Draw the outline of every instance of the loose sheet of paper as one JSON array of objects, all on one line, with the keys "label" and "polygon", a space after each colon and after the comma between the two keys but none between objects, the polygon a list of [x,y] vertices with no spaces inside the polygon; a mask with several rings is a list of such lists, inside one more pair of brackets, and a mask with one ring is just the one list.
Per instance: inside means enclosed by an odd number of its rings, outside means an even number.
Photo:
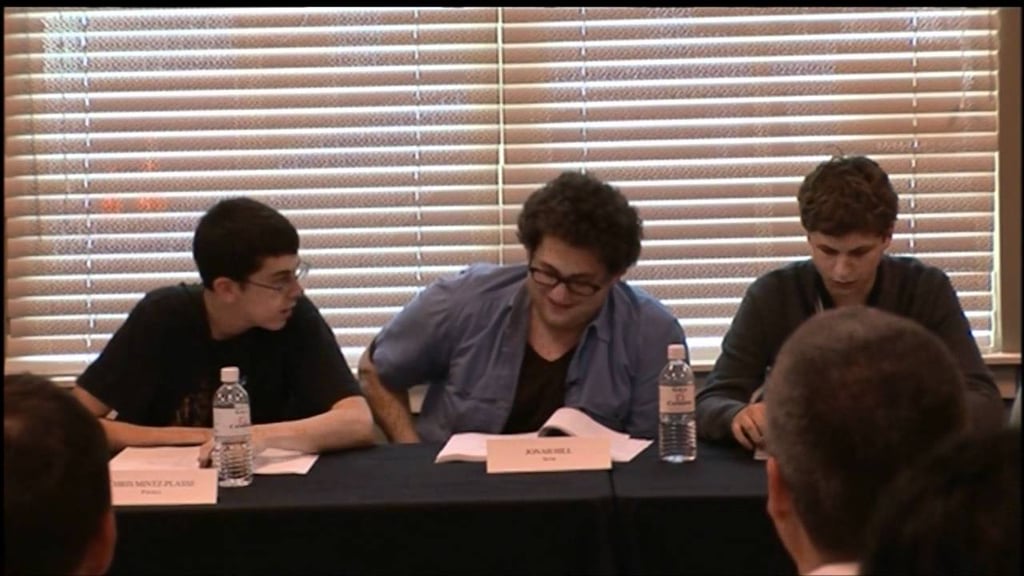
[{"label": "loose sheet of paper", "polygon": [[626,438],[624,439],[613,439],[611,442],[611,457],[614,462],[629,462],[654,442],[652,440],[648,440],[632,438]]},{"label": "loose sheet of paper", "polygon": [[589,437],[609,437],[613,443],[617,440],[630,438],[628,434],[615,431],[600,424],[578,409],[568,408],[561,408],[553,413],[541,428],[539,433],[542,437],[554,431],[560,431],[574,436]]},{"label": "loose sheet of paper", "polygon": [[486,461],[487,449],[487,440],[501,438],[535,438],[538,434],[531,432],[526,433],[503,435],[479,433],[463,433],[453,434],[435,458],[435,463],[459,461],[482,462]]},{"label": "loose sheet of paper", "polygon": [[317,459],[319,455],[274,448],[267,448],[254,457],[254,473],[262,475],[281,474],[307,474]]},{"label": "loose sheet of paper", "polygon": [[610,439],[611,449],[611,457],[614,462],[628,462],[645,449],[652,444],[652,440],[632,438],[627,434],[607,428],[591,418],[581,410],[569,407],[564,407],[557,410],[545,423],[539,431],[539,436],[547,436],[556,431],[579,437],[604,437]]},{"label": "loose sheet of paper", "polygon": [[[127,447],[110,461],[110,470],[147,470],[190,469],[199,468],[199,446],[171,446],[167,447]],[[254,456],[254,473],[259,475],[282,474],[307,474],[317,459],[318,455],[274,448],[267,448]]]}]

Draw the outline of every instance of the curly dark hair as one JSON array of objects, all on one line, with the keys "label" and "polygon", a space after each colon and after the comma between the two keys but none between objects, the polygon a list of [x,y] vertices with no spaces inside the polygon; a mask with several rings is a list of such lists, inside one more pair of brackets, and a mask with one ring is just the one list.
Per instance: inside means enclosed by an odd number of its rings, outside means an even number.
[{"label": "curly dark hair", "polygon": [[801,223],[807,232],[819,232],[832,236],[840,236],[857,232],[883,236],[891,233],[898,215],[898,199],[887,174],[876,162],[864,156],[839,156],[820,164],[804,179],[798,193]]},{"label": "curly dark hair", "polygon": [[531,257],[547,234],[578,248],[595,250],[610,275],[621,274],[638,260],[641,250],[642,222],[635,208],[631,206],[619,189],[587,174],[566,171],[536,191],[527,199],[518,218],[518,237]]}]

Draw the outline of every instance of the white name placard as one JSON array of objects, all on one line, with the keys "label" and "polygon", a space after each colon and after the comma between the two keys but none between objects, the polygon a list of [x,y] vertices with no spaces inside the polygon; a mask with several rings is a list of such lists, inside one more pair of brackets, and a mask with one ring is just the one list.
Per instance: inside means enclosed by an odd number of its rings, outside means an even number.
[{"label": "white name placard", "polygon": [[156,470],[110,470],[113,505],[118,506],[143,505],[166,505],[215,504],[217,500],[217,470],[213,468],[199,468],[190,470],[178,469]]},{"label": "white name placard", "polygon": [[526,438],[499,438],[487,440],[486,468],[488,473],[540,472],[582,470],[599,470],[611,468],[611,443],[608,438],[598,437],[542,437]]}]

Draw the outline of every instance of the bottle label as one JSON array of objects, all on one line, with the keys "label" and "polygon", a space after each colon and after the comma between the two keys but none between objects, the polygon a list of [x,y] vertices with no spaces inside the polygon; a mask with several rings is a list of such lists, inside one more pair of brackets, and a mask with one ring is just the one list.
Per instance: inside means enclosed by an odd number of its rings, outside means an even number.
[{"label": "bottle label", "polygon": [[217,408],[213,409],[214,431],[216,436],[220,438],[227,438],[245,436],[250,434],[250,413],[248,405],[242,405],[231,408]]},{"label": "bottle label", "polygon": [[679,414],[693,412],[695,408],[695,386],[659,386],[659,405],[661,413]]}]

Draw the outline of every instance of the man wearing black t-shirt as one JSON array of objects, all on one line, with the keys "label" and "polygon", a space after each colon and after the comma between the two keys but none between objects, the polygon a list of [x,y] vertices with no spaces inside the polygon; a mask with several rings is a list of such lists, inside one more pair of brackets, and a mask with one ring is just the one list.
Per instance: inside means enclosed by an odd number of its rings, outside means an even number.
[{"label": "man wearing black t-shirt", "polygon": [[205,444],[212,439],[212,396],[219,385],[219,370],[225,366],[238,366],[250,398],[254,448],[276,447],[314,453],[371,444],[374,439],[370,410],[338,347],[332,331],[299,285],[308,268],[298,257],[299,239],[295,227],[276,210],[249,198],[233,198],[216,203],[200,220],[193,240],[193,255],[203,284],[168,286],[151,291],[138,303],[99,356],[79,378],[73,393],[102,422],[113,450],[128,446]]}]

